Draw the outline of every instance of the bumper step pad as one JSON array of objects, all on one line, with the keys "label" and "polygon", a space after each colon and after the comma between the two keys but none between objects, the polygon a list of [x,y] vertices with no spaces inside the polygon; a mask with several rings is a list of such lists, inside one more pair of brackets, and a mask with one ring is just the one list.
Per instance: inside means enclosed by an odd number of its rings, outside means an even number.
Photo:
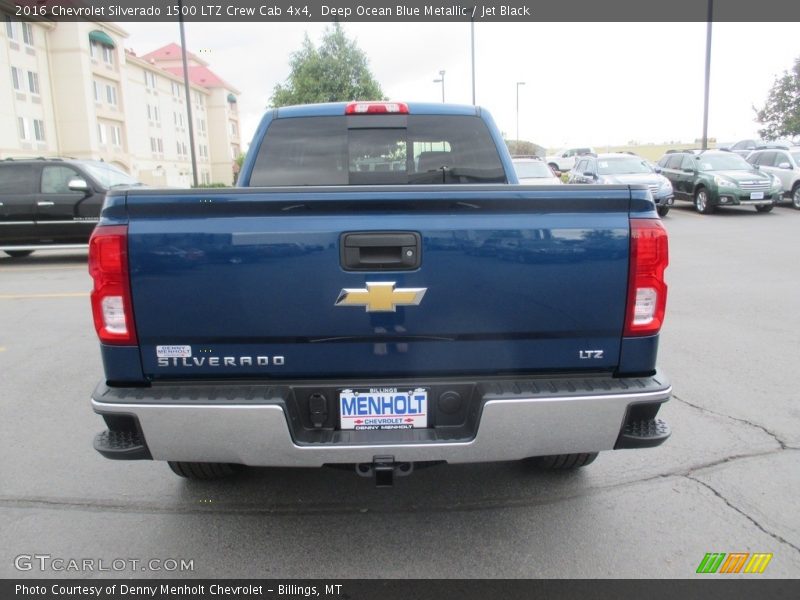
[{"label": "bumper step pad", "polygon": [[641,448],[654,447],[663,443],[671,434],[671,430],[668,424],[662,419],[653,418],[633,421],[629,421],[623,429],[615,449],[632,448]]},{"label": "bumper step pad", "polygon": [[150,452],[145,443],[143,438],[138,432],[132,431],[128,431],[106,430],[96,435],[94,441],[94,448],[102,455],[107,458],[122,460],[152,459]]}]

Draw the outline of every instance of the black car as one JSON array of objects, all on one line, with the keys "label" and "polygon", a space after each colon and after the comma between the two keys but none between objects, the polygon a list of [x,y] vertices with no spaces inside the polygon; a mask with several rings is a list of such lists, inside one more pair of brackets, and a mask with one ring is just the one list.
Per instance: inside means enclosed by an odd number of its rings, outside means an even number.
[{"label": "black car", "polygon": [[59,249],[81,247],[86,245],[98,219],[106,193],[111,188],[141,185],[133,178],[112,165],[101,161],[48,158],[34,159],[7,159],[0,161],[0,250],[13,257],[27,256],[37,249]]}]

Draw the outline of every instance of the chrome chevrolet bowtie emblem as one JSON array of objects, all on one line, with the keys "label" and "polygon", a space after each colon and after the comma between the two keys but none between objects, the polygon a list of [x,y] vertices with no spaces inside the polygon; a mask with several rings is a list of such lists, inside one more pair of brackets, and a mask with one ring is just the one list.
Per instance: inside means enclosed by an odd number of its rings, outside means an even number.
[{"label": "chrome chevrolet bowtie emblem", "polygon": [[367,312],[395,312],[397,306],[410,306],[419,305],[428,288],[395,288],[396,282],[381,282],[371,283],[367,282],[366,289],[342,289],[335,303],[336,306],[364,306]]}]

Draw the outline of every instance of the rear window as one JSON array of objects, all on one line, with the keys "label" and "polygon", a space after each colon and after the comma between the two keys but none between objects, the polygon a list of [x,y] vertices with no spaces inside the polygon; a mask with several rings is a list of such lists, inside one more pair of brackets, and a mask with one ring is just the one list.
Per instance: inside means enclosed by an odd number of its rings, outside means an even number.
[{"label": "rear window", "polygon": [[494,143],[484,122],[479,117],[430,115],[360,116],[278,118],[272,122],[258,153],[250,180],[250,186],[288,186],[323,185],[503,183],[507,181]]},{"label": "rear window", "polygon": [[34,192],[35,176],[34,166],[27,164],[6,164],[0,166],[0,194],[29,194]]}]

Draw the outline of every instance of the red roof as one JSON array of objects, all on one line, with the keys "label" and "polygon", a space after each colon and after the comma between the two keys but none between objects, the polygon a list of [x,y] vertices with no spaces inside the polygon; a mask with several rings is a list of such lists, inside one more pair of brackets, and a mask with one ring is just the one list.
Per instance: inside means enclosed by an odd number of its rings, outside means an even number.
[{"label": "red roof", "polygon": [[[205,66],[189,66],[189,80],[193,83],[208,88],[222,87],[228,89],[236,89],[227,83]],[[164,70],[179,76],[183,77],[183,71],[182,67],[164,67]]]},{"label": "red roof", "polygon": [[[171,60],[182,60],[181,55],[181,46],[175,43],[171,43],[142,56],[143,59],[149,62],[157,62]],[[208,64],[191,52],[187,52],[187,58],[191,61],[199,63],[204,66]]]},{"label": "red roof", "polygon": [[[205,61],[188,51],[187,58],[190,83],[208,88],[215,88],[220,87],[237,92],[238,90],[226,82],[209,69]],[[158,63],[164,62],[181,61],[181,45],[172,43],[140,57],[144,60],[161,68],[166,71],[183,78],[183,66],[163,66]]]}]

